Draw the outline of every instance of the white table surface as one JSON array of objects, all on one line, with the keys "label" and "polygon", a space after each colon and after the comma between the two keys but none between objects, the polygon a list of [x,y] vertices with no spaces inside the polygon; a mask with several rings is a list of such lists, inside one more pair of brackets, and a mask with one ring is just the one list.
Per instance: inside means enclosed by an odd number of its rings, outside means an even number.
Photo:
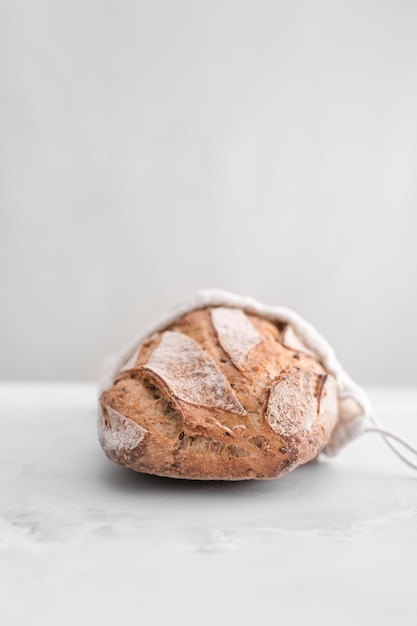
[{"label": "white table surface", "polygon": [[[16,624],[54,626],[85,624],[203,625],[220,624],[335,624],[339,626],[363,624],[417,624],[417,473],[400,463],[379,436],[368,434],[351,444],[337,458],[311,463],[278,480],[225,483],[172,480],[138,474],[109,462],[96,440],[96,400],[94,384],[43,384],[0,383],[1,434],[0,443],[0,623],[7,626]],[[417,442],[417,389],[369,389],[371,398],[384,425]]]}]

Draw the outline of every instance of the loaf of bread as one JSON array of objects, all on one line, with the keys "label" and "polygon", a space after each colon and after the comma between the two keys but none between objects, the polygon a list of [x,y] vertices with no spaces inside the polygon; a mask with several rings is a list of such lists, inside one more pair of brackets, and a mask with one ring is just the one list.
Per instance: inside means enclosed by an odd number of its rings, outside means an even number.
[{"label": "loaf of bread", "polygon": [[178,478],[231,480],[276,478],[315,458],[330,440],[338,418],[338,389],[336,379],[305,344],[289,323],[272,320],[234,306],[206,306],[185,312],[170,323],[145,337],[126,363],[119,367],[100,397],[99,440],[107,456],[115,462],[141,472]]}]

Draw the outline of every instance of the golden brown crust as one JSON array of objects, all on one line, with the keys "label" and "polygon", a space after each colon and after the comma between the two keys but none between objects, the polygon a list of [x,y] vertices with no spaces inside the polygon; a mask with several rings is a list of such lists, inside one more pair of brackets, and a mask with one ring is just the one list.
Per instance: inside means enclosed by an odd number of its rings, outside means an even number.
[{"label": "golden brown crust", "polygon": [[297,344],[297,351],[283,344],[289,334],[286,326],[275,324],[261,317],[223,308],[216,311],[210,308],[195,310],[187,314],[164,331],[156,333],[142,344],[131,369],[121,372],[110,388],[103,392],[100,399],[99,438],[106,453],[113,461],[141,472],[181,478],[234,480],[275,478],[316,457],[329,439],[337,418],[337,391],[335,379],[326,372],[320,363]]}]

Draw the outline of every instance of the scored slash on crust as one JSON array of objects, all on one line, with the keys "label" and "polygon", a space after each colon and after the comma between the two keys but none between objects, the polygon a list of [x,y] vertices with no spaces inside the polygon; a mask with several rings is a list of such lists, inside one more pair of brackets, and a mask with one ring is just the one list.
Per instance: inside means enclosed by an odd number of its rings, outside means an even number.
[{"label": "scored slash on crust", "polygon": [[220,343],[222,347],[229,356],[235,366],[239,369],[243,369],[247,356],[252,349],[265,340],[256,329],[243,311],[239,309],[224,307],[211,308],[211,319]]},{"label": "scored slash on crust", "polygon": [[118,452],[131,451],[138,447],[138,446],[144,438],[148,431],[132,420],[124,416],[107,404],[104,408],[105,413],[101,410],[99,418],[99,432],[100,442],[104,450],[108,452]]},{"label": "scored slash on crust", "polygon": [[313,371],[304,371],[296,369],[285,374],[273,384],[270,390],[265,410],[265,417],[272,429],[280,435],[285,437],[289,437],[310,429],[319,414],[325,417],[328,407],[325,401],[327,394],[325,390],[327,375],[318,374]]},{"label": "scored slash on crust", "polygon": [[160,342],[145,365],[141,369],[155,374],[164,382],[175,397],[186,403],[202,407],[223,409],[241,415],[246,415],[246,411],[233,391],[228,381],[218,368],[215,363],[194,340],[180,332],[166,330],[163,334]]}]

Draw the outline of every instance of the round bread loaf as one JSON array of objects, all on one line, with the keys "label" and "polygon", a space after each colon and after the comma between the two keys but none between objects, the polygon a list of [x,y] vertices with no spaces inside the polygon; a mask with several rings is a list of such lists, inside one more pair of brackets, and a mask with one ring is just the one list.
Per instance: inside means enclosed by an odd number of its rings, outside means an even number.
[{"label": "round bread loaf", "polygon": [[258,315],[246,313],[240,308],[218,306],[198,309],[187,313],[165,329],[154,333],[143,341],[130,360],[117,374],[112,385],[101,393],[98,428],[100,443],[108,457],[117,463],[141,472],[178,478],[228,480],[277,478],[317,456],[329,440],[338,416],[338,397],[336,380],[303,344],[289,324],[270,321]]}]

